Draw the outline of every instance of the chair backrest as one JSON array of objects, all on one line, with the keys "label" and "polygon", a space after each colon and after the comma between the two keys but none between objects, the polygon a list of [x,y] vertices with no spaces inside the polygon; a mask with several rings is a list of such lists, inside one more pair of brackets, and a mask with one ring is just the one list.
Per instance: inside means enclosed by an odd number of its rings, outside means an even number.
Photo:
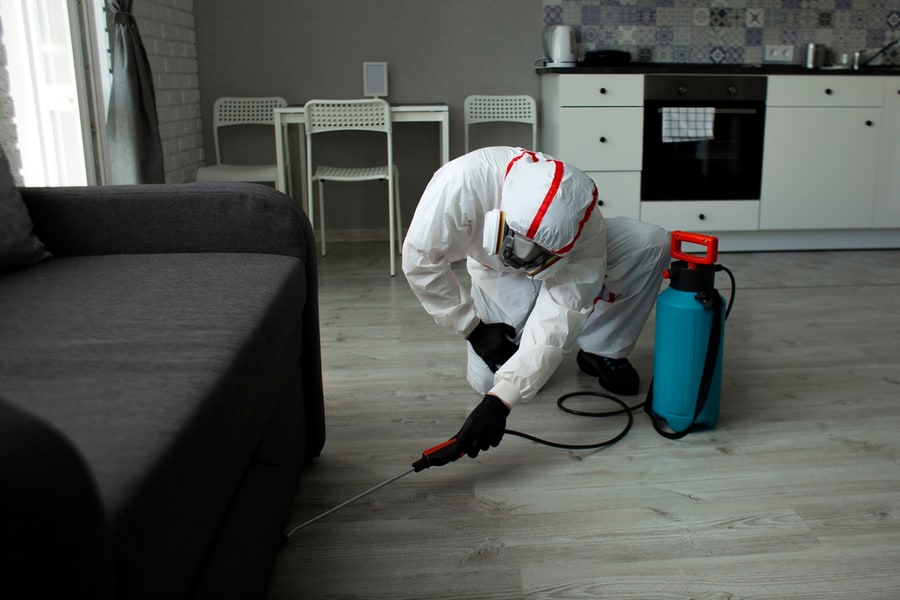
[{"label": "chair backrest", "polygon": [[221,153],[219,139],[219,128],[238,125],[274,125],[274,108],[287,106],[287,101],[282,97],[219,97],[214,104],[214,141],[217,164],[221,164]]},{"label": "chair backrest", "polygon": [[312,174],[312,137],[318,134],[341,131],[350,131],[373,132],[386,134],[387,161],[388,167],[393,168],[392,125],[390,104],[380,98],[368,98],[364,99],[310,99],[305,105],[305,130],[308,172]]},{"label": "chair backrest", "polygon": [[346,130],[353,131],[370,131],[392,133],[392,126],[390,106],[387,102],[379,98],[368,98],[366,99],[331,100],[322,100],[316,99],[308,101],[305,106],[306,124],[305,128],[307,136],[332,131]]},{"label": "chair backrest", "polygon": [[465,138],[465,151],[469,152],[469,125],[488,122],[510,122],[530,124],[532,128],[532,149],[537,150],[537,116],[536,103],[533,97],[529,95],[470,95],[465,99],[464,108]]}]

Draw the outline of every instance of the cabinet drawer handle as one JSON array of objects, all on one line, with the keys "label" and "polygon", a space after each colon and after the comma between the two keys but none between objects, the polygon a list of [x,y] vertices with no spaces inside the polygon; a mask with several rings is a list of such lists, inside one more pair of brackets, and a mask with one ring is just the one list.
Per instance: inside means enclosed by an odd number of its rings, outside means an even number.
[{"label": "cabinet drawer handle", "polygon": [[828,95],[833,95],[834,92],[833,91],[831,88],[826,88],[825,90],[825,94]]},{"label": "cabinet drawer handle", "polygon": [[601,136],[599,139],[600,143],[607,143],[607,139],[605,136]]},{"label": "cabinet drawer handle", "polygon": [[865,123],[866,126],[869,127],[873,127],[874,124],[872,120],[867,120]]},{"label": "cabinet drawer handle", "polygon": [[705,220],[706,218],[705,214],[702,213],[698,215],[699,220]]},{"label": "cabinet drawer handle", "polygon": [[607,88],[603,87],[599,89],[599,93],[602,95],[606,95],[607,93]]},{"label": "cabinet drawer handle", "polygon": [[601,199],[599,199],[597,203],[599,207],[600,206],[604,206],[604,201]]}]

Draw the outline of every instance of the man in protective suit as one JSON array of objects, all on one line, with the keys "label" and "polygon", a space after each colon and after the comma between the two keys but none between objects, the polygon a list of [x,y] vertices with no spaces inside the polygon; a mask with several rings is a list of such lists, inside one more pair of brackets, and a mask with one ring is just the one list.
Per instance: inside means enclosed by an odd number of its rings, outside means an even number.
[{"label": "man in protective suit", "polygon": [[[661,227],[625,218],[604,219],[598,207],[598,193],[593,181],[579,169],[543,154],[509,146],[479,149],[451,161],[436,172],[422,195],[403,245],[403,270],[413,291],[436,323],[457,332],[468,340],[467,381],[485,398],[469,415],[456,437],[460,452],[473,456],[500,443],[512,405],[534,396],[549,379],[573,344],[579,344],[578,366],[612,392],[631,396],[639,391],[639,376],[627,358],[653,308],[669,258],[668,236]],[[463,287],[451,268],[451,263],[466,258],[472,289]]]}]

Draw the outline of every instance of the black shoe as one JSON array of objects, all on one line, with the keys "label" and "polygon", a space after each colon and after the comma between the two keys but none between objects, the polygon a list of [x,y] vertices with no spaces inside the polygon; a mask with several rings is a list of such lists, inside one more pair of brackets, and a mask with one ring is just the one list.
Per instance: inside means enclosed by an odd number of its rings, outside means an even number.
[{"label": "black shoe", "polygon": [[627,358],[613,359],[596,355],[580,350],[577,356],[577,363],[581,370],[587,374],[599,378],[599,383],[610,392],[623,395],[636,395],[639,391],[640,379],[638,374]]}]

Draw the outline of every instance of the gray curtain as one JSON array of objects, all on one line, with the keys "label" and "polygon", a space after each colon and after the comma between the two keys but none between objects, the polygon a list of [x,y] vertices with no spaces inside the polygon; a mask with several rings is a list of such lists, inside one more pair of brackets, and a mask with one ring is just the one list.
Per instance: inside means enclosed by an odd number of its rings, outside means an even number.
[{"label": "gray curtain", "polygon": [[106,0],[107,7],[114,15],[115,29],[114,33],[112,86],[108,117],[108,129],[112,178],[113,184],[152,183],[164,183],[163,157],[151,68],[132,12],[133,0]]}]

